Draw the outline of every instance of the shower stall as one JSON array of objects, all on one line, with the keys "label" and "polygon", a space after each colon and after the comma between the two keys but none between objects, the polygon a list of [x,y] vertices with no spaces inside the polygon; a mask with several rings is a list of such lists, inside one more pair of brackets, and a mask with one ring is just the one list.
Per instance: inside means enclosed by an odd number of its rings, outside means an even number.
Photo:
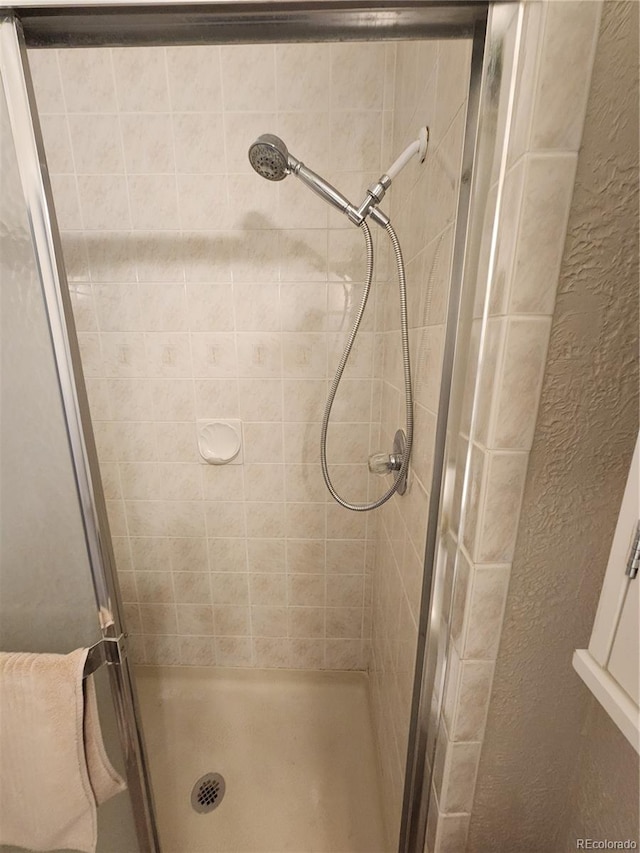
[{"label": "shower stall", "polygon": [[[496,248],[482,238],[500,206],[522,16],[519,4],[427,2],[402,6],[340,2],[76,7],[59,3],[5,10],[0,25],[2,195],[0,199],[2,364],[2,650],[62,652],[102,641],[106,665],[97,672],[102,722],[116,764],[126,772],[128,791],[100,810],[99,851],[114,851],[287,850],[420,851],[437,806],[430,793],[447,662],[447,622],[465,503],[471,487],[471,446],[460,440],[464,391],[482,353],[485,292]],[[240,438],[227,464],[209,464],[197,440],[218,424]]]}]

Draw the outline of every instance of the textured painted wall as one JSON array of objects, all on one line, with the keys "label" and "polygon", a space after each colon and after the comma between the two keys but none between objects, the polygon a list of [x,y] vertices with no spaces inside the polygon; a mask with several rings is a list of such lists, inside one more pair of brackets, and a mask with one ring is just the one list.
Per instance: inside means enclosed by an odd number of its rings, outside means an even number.
[{"label": "textured painted wall", "polygon": [[567,853],[576,849],[576,839],[585,837],[615,840],[638,839],[640,833],[638,816],[640,797],[638,786],[638,758],[624,736],[602,708],[595,698],[591,698],[587,720],[582,731],[582,746],[578,762],[575,767],[574,782],[569,800],[559,831],[557,850]]},{"label": "textured painted wall", "polygon": [[570,666],[573,649],[587,646],[638,425],[637,317],[638,313],[638,7],[634,2],[605,4],[560,281],[540,409],[532,451],[506,613],[467,849],[476,853],[575,850],[575,835],[614,838],[638,837],[638,757],[603,714]]}]

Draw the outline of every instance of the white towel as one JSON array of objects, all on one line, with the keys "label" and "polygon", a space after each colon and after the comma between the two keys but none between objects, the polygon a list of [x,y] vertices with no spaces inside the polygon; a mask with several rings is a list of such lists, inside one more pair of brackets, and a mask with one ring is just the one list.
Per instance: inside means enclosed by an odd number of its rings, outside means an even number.
[{"label": "white towel", "polygon": [[0,653],[0,844],[13,845],[36,851],[67,849],[95,853],[97,839],[97,806],[127,786],[108,760],[101,735],[93,677],[82,680],[87,649],[79,649],[67,655],[15,653]]}]

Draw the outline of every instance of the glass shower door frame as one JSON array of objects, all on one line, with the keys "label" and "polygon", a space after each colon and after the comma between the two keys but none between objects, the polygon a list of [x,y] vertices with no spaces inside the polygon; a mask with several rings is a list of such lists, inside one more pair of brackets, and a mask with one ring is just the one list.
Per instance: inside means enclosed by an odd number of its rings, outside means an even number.
[{"label": "glass shower door frame", "polygon": [[[319,0],[311,2],[261,0],[249,3],[165,3],[123,6],[115,2],[81,6],[66,0],[3,9],[0,1],[0,66],[19,162],[19,169],[45,298],[81,506],[100,623],[104,638],[119,641],[125,629],[103,492],[49,180],[25,47],[53,47],[262,42],[445,38],[468,38],[474,42],[472,75],[457,233],[429,512],[415,685],[408,753],[400,850],[404,853],[423,853],[432,761],[427,756],[427,734],[437,723],[440,708],[432,718],[434,683],[443,678],[436,656],[445,652],[441,618],[443,571],[437,558],[441,520],[451,503],[451,427],[457,420],[461,394],[460,381],[467,356],[466,334],[475,292],[473,269],[477,254],[477,233],[487,209],[487,187],[478,179],[477,150],[493,151],[499,141],[491,123],[478,119],[496,77],[490,62],[501,57],[502,45],[492,27],[490,9],[501,4],[479,0],[427,0],[396,5],[392,0]],[[141,853],[160,853],[151,786],[131,666],[126,658],[126,638],[117,644],[120,654],[109,670]]]},{"label": "glass shower door frame", "polygon": [[50,184],[22,29],[17,17],[0,13],[0,75],[8,110],[10,127],[18,157],[18,171],[23,192],[48,321],[79,500],[101,634],[109,653],[107,660],[112,693],[140,853],[160,853],[150,779],[132,671],[126,653],[126,637],[109,528],[80,357]]}]

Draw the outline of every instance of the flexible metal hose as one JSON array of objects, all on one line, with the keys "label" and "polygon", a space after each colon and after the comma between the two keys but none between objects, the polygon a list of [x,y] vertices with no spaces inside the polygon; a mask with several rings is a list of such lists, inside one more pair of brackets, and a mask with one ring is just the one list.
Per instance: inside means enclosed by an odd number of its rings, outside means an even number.
[{"label": "flexible metal hose", "polygon": [[364,220],[360,226],[364,234],[366,246],[367,260],[366,280],[359,308],[329,391],[323,415],[321,434],[321,466],[325,483],[333,498],[344,508],[358,512],[370,511],[381,506],[389,500],[397,490],[399,484],[407,473],[411,453],[413,437],[413,402],[411,380],[405,269],[400,243],[390,222],[384,227],[394,248],[399,288],[400,314],[406,410],[406,447],[400,470],[395,475],[394,483],[381,497],[374,501],[366,503],[354,503],[344,500],[336,491],[331,481],[328,468],[326,447],[327,443],[327,434],[331,411],[340,382],[358,332],[370,292],[374,269],[374,254],[371,233],[367,224]]}]

